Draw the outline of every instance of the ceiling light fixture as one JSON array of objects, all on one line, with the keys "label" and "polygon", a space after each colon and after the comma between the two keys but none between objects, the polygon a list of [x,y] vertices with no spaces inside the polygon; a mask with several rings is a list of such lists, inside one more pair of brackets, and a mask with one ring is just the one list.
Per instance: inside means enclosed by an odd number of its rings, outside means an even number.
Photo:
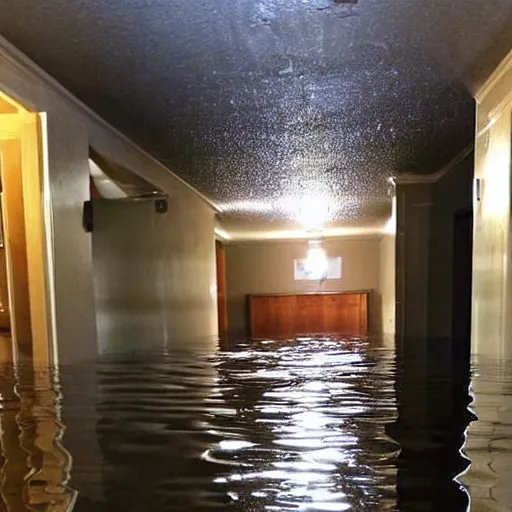
[{"label": "ceiling light fixture", "polygon": [[330,214],[329,202],[326,198],[318,195],[311,196],[305,197],[298,203],[297,220],[299,221],[306,231],[320,231],[324,228],[325,224],[329,218]]}]

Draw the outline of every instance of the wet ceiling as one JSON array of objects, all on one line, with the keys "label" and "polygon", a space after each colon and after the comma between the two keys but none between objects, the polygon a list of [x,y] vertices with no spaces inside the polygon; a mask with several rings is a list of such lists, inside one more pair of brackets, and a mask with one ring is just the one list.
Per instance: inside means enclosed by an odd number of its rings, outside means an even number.
[{"label": "wet ceiling", "polygon": [[512,0],[503,0],[249,0],[19,0],[0,0],[0,33],[97,112],[224,209],[228,222],[251,220],[260,227],[289,225],[294,201],[315,195],[332,204],[332,214],[337,226],[368,225],[379,222],[389,213],[386,178],[402,173],[426,173],[436,171],[471,143],[474,123],[473,91],[512,46]]}]

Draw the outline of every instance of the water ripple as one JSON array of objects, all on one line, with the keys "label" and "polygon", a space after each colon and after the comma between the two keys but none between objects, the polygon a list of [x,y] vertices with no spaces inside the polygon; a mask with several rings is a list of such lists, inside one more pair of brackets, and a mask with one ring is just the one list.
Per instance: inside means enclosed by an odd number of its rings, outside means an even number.
[{"label": "water ripple", "polygon": [[[55,369],[29,379],[11,369],[4,372],[0,403],[4,459],[1,488],[3,500],[17,499],[11,510],[30,510],[19,503],[42,503],[38,510],[65,510],[44,505],[61,503],[77,511],[207,511],[216,510],[265,511],[384,511],[428,509],[435,496],[443,496],[440,510],[463,511],[456,500],[465,493],[457,478],[469,465],[461,450],[467,421],[467,387],[461,386],[459,405],[442,405],[453,394],[450,379],[439,379],[428,389],[413,364],[403,367],[393,351],[375,349],[358,340],[303,339],[293,342],[242,343],[228,351],[175,350],[163,353],[108,357],[91,366]],[[509,452],[510,442],[496,435],[495,446]],[[489,412],[488,425],[497,432]],[[490,470],[503,460],[494,458]]]}]

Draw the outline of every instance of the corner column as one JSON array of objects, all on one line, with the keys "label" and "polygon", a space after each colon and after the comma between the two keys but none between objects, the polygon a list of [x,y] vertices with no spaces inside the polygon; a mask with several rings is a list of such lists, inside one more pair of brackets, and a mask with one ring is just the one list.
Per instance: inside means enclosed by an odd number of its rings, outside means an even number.
[{"label": "corner column", "polygon": [[428,334],[428,292],[429,270],[430,216],[432,201],[432,190],[433,184],[429,182],[404,182],[398,181],[396,189],[397,203],[396,281],[396,336],[398,348],[404,350],[404,341],[425,340]]}]

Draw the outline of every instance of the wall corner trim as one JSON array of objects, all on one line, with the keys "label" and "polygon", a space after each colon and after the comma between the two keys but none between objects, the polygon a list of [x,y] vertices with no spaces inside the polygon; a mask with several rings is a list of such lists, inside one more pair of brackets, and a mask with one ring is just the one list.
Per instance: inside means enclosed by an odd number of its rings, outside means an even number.
[{"label": "wall corner trim", "polygon": [[[165,165],[139,146],[120,131],[114,127],[84,103],[76,97],[61,84],[47,73],[27,56],[2,36],[0,34],[0,60],[3,60],[16,69],[23,75],[30,79],[33,78],[44,83],[50,89],[62,99],[70,104],[85,116],[107,129],[153,162],[159,167],[195,194],[217,213],[221,213],[219,207],[211,200],[196,189],[182,178],[169,169]],[[27,104],[33,110],[38,110],[31,102],[22,97],[15,91],[8,89],[4,91],[22,104]],[[2,87],[1,76],[0,77],[0,87]]]}]

